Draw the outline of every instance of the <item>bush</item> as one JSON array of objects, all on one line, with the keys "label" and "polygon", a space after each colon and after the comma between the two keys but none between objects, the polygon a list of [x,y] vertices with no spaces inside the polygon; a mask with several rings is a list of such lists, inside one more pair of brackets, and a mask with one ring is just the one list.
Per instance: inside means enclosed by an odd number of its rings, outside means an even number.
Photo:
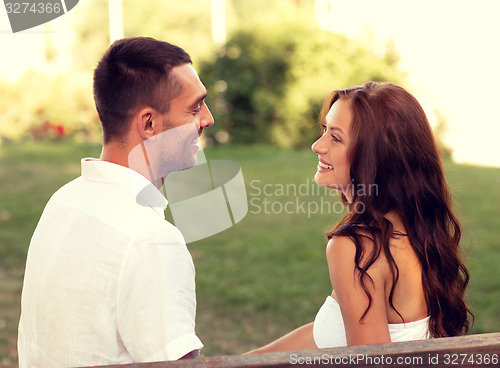
[{"label": "bush", "polygon": [[59,139],[67,137],[71,137],[79,141],[93,142],[100,141],[100,127],[92,96],[92,77],[86,73],[80,73],[44,75],[31,71],[23,76],[20,81],[14,84],[3,82],[3,89],[8,91],[0,102],[3,120],[0,126],[0,140],[16,141],[30,139]]},{"label": "bush", "polygon": [[284,147],[301,147],[310,145],[319,132],[315,127],[322,102],[330,91],[369,81],[389,81],[401,83],[402,75],[397,66],[398,59],[392,48],[386,48],[382,54],[376,54],[373,44],[365,45],[360,41],[350,40],[343,36],[291,21],[268,24],[263,23],[238,30],[227,43],[225,49],[215,60],[202,62],[200,68],[200,77],[209,90],[208,104],[217,122],[206,134],[216,139],[219,131],[228,131],[231,141],[239,143],[269,143]]}]

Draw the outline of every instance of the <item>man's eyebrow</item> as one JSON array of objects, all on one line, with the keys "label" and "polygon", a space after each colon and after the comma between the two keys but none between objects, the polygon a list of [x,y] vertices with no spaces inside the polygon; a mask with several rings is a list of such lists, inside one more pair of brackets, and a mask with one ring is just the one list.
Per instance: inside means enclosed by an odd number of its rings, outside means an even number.
[{"label": "man's eyebrow", "polygon": [[204,94],[198,97],[193,104],[188,108],[193,109],[197,108],[200,103],[207,97],[207,93],[204,93]]}]

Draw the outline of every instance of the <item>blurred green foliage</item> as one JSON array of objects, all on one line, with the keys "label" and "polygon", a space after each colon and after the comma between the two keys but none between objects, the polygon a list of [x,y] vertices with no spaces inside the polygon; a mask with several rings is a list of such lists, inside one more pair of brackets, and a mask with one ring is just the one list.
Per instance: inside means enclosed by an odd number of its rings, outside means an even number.
[{"label": "blurred green foliage", "polygon": [[[315,18],[313,0],[242,1],[226,0],[226,16],[227,44],[223,47],[214,45],[211,35],[211,2],[203,0],[188,0],[181,2],[150,0],[146,3],[136,0],[123,1],[124,36],[150,36],[176,44],[186,49],[191,55],[209,92],[208,102],[217,124],[207,132],[208,141],[216,143],[268,143],[284,147],[307,147],[317,135],[316,121],[323,99],[331,90],[371,80],[404,83],[404,75],[398,67],[398,56],[393,46],[379,45],[373,38],[367,37],[354,40],[320,29]],[[92,96],[92,71],[109,44],[108,3],[98,0],[87,0],[75,8],[72,26],[75,32],[71,50],[71,70],[46,74],[30,71],[16,84],[0,81],[0,87],[5,92],[0,107],[5,123],[0,125],[0,140],[10,140],[75,137],[79,141],[95,142],[100,140],[100,128]],[[57,62],[58,54],[47,33],[45,37],[48,69]]]},{"label": "blurred green foliage", "polygon": [[317,124],[317,117],[324,99],[332,90],[371,81],[389,81],[400,83],[403,78],[390,49],[378,53],[360,41],[350,40],[343,36],[322,30],[301,20],[298,13],[296,18],[280,18],[280,22],[271,24],[261,23],[240,29],[229,40],[225,48],[214,61],[206,61],[201,64],[200,76],[209,89],[208,103],[217,123],[215,129],[207,133],[217,138],[218,130],[226,130],[235,143],[269,143],[285,147],[303,147],[309,145],[320,130],[314,128]]},{"label": "blurred green foliage", "polygon": [[16,141],[30,139],[61,139],[69,136],[79,142],[100,140],[100,128],[96,111],[93,105],[92,88],[92,79],[90,73],[60,73],[48,75],[33,71],[28,71],[16,84],[0,80],[0,90],[4,91],[0,104],[2,119],[0,126],[0,141]]}]

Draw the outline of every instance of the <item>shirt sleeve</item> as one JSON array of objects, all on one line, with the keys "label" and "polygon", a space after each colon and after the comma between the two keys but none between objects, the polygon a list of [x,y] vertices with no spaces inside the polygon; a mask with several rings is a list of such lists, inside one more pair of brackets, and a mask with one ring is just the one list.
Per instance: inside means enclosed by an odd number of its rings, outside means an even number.
[{"label": "shirt sleeve", "polygon": [[197,352],[204,346],[195,333],[196,300],[195,291],[195,272],[192,259],[179,230],[168,223],[170,225],[149,233],[145,241],[130,245],[123,261],[117,297],[117,320],[119,337],[135,363],[142,362],[176,360],[193,351]]}]

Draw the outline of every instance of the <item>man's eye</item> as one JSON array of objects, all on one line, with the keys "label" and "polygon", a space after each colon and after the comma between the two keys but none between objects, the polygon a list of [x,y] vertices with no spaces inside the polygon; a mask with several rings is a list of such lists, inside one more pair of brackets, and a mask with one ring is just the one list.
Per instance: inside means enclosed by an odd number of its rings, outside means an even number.
[{"label": "man's eye", "polygon": [[200,112],[202,107],[202,103],[201,103],[191,112],[194,114],[196,114]]}]

